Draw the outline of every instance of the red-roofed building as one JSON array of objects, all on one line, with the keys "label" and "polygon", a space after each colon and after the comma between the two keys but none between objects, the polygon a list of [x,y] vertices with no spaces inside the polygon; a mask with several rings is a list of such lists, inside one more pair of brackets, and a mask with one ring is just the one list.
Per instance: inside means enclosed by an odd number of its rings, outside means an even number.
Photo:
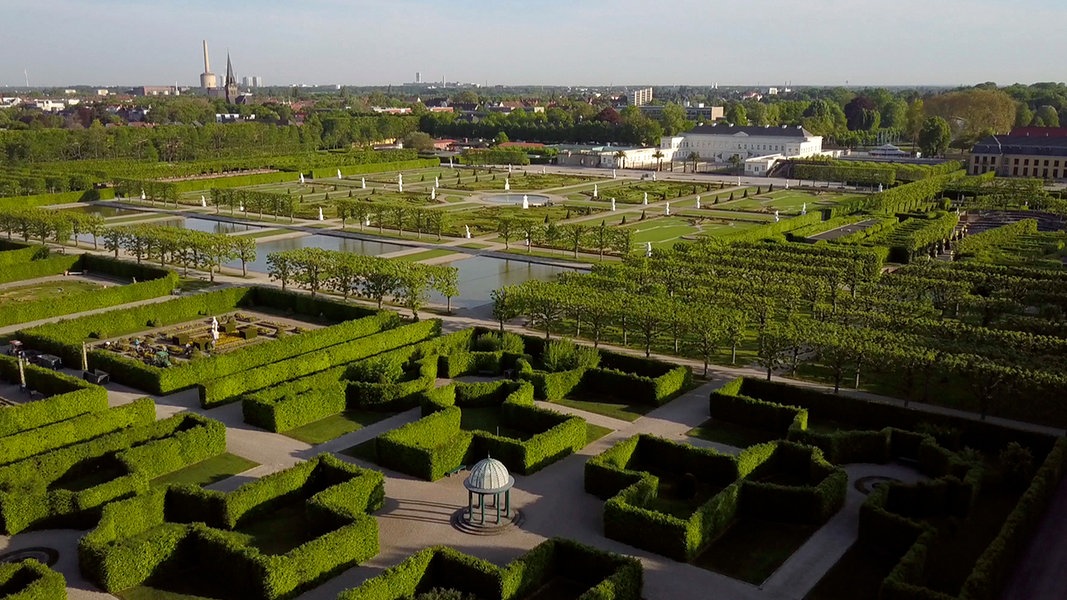
[{"label": "red-roofed building", "polygon": [[541,143],[515,142],[512,142],[504,142],[499,144],[499,148],[511,148],[534,149],[540,149],[545,147],[545,145]]}]

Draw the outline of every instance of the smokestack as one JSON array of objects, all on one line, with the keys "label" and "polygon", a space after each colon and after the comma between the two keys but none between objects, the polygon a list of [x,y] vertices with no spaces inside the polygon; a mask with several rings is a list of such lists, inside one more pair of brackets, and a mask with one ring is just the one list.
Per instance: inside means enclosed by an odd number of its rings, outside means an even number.
[{"label": "smokestack", "polygon": [[206,40],[203,40],[204,68],[204,73],[211,73],[209,62],[209,58],[208,47]]}]

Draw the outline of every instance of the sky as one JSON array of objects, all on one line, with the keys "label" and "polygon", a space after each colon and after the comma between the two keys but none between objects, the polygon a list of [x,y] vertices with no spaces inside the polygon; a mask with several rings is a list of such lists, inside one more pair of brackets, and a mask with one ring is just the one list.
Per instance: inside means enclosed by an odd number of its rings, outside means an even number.
[{"label": "sky", "polygon": [[1002,84],[1063,80],[1060,58],[1067,54],[1067,36],[1061,35],[1067,7],[1063,0],[892,0],[749,0],[733,3],[692,0],[456,0],[55,0],[41,2],[1,0],[0,85],[24,86],[26,73],[32,86],[96,85],[197,85],[203,66],[201,40],[208,40],[214,73],[224,75],[227,49],[239,77],[260,75],[267,85],[388,85],[413,81],[418,70],[426,81],[448,80],[493,85],[780,85],[964,85],[992,81]]}]

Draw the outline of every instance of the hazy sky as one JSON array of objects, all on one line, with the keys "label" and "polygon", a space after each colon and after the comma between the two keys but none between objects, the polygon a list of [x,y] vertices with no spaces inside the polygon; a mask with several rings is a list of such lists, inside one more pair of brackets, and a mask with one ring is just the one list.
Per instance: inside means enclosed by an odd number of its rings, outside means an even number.
[{"label": "hazy sky", "polygon": [[512,85],[762,84],[873,85],[1008,83],[1062,80],[1067,41],[1061,30],[1067,19],[1067,3],[1060,0],[891,0],[749,0],[733,3],[692,0],[563,0],[512,1],[350,0],[50,0],[46,2],[0,0],[3,48],[0,52],[0,85],[23,86],[25,68],[31,85],[196,85],[202,69],[201,39],[208,39],[214,73],[224,74],[226,50],[230,51],[238,76],[261,75],[267,84],[321,84],[382,85],[412,81],[419,70],[425,79]]}]

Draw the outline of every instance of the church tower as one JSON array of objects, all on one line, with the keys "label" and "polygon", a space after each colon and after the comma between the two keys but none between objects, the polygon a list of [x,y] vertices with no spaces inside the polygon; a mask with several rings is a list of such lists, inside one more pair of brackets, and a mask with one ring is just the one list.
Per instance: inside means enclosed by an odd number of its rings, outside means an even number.
[{"label": "church tower", "polygon": [[233,71],[232,65],[229,54],[227,52],[227,68],[225,82],[224,86],[226,102],[232,104],[236,103],[239,93],[237,81]]}]

